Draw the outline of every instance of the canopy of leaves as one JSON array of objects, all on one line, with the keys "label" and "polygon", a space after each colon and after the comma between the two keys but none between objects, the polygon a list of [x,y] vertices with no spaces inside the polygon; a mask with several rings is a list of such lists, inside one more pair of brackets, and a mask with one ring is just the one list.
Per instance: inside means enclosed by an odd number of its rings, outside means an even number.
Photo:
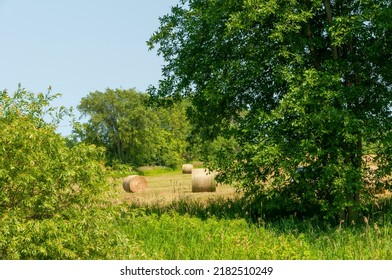
[{"label": "canopy of leaves", "polygon": [[[190,96],[194,108],[190,113],[203,138],[213,138],[221,134],[227,138],[233,136],[242,149],[230,152],[211,167],[221,170],[223,181],[239,181],[256,213],[276,215],[288,213],[307,215],[318,214],[325,217],[355,218],[376,189],[391,188],[388,179],[392,166],[391,155],[392,131],[391,127],[392,83],[392,1],[289,0],[285,1],[267,0],[184,0],[168,14],[162,17],[160,29],[149,39],[150,48],[156,47],[167,63],[163,68],[164,79],[157,88],[151,88],[151,94],[160,97]],[[373,169],[363,161],[363,155],[374,154]]]}]

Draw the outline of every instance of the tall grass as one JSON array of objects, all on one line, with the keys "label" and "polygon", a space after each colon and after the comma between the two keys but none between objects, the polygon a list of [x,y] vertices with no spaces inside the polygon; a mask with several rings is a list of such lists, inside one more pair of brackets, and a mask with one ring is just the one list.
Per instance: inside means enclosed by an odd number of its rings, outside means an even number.
[{"label": "tall grass", "polygon": [[130,215],[126,215],[121,219],[120,226],[131,239],[138,240],[144,252],[149,258],[158,259],[201,259],[205,260],[214,259],[305,259],[310,256],[308,244],[297,239],[292,235],[280,236],[261,227],[250,225],[243,219],[237,219],[231,220],[211,218],[204,220],[186,215],[181,216],[177,213],[173,212],[160,215],[150,215],[135,217]]},{"label": "tall grass", "polygon": [[[0,259],[144,259],[227,260],[235,259],[318,260],[341,260],[345,259],[366,260],[392,259],[392,224],[390,220],[381,225],[370,223],[347,227],[320,226],[313,221],[301,221],[291,218],[273,222],[255,223],[233,214],[220,215],[212,212],[213,206],[204,206],[207,211],[203,216],[191,204],[187,210],[184,203],[180,204],[182,211],[177,211],[174,207],[157,214],[146,208],[133,208],[124,205],[106,208],[97,208],[63,217],[57,217],[52,219],[32,221],[24,221],[8,216],[2,217],[0,221]],[[185,213],[188,209],[193,214]]]},{"label": "tall grass", "polygon": [[[315,219],[302,221],[293,217],[269,222],[260,221],[256,223],[248,218],[238,201],[221,199],[204,203],[197,201],[177,201],[165,207],[150,206],[142,210],[143,215],[136,218],[128,215],[124,212],[120,222],[123,229],[132,228],[127,230],[137,240],[142,240],[147,252],[155,252],[155,257],[161,259],[293,259],[359,260],[392,259],[392,224],[391,219],[384,220],[382,225],[373,220],[354,225],[332,225],[323,223]],[[137,211],[141,206],[131,205],[128,211]]]}]

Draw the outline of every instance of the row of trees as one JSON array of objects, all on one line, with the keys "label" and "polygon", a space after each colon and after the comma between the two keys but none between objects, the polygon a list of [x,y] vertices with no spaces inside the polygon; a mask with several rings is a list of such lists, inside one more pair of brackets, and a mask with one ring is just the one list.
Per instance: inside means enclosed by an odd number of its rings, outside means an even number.
[{"label": "row of trees", "polygon": [[96,91],[83,98],[78,107],[83,116],[87,118],[87,122],[76,124],[75,133],[80,141],[105,147],[108,164],[120,163],[137,166],[146,165],[159,165],[175,167],[188,160],[192,157],[187,140],[190,134],[190,125],[186,117],[187,102],[181,102],[169,107],[157,107],[152,104],[148,95],[132,89],[108,89],[103,92]]},{"label": "row of trees", "polygon": [[[372,196],[373,187],[390,189],[389,179],[392,169],[392,32],[392,3],[388,0],[322,0],[294,0],[286,1],[264,0],[183,0],[161,19],[161,26],[149,41],[150,48],[156,48],[167,63],[162,70],[164,77],[158,88],[151,88],[149,93],[159,98],[188,98],[192,105],[192,120],[203,139],[234,138],[241,148],[229,150],[213,162],[211,167],[220,170],[221,179],[226,182],[239,182],[256,214],[277,215],[295,213],[347,220],[356,219]],[[373,155],[377,169],[371,169],[362,158],[369,153]]]},{"label": "row of trees", "polygon": [[171,102],[167,99],[163,104],[146,94],[133,89],[107,89],[103,92],[96,91],[89,94],[81,100],[78,109],[87,120],[85,123],[75,123],[73,141],[93,144],[100,147],[104,147],[106,152],[106,161],[109,165],[124,164],[135,166],[150,165],[159,165],[174,168],[193,160],[210,160],[220,153],[221,149],[227,146],[234,147],[236,142],[220,138],[216,140],[203,140],[196,128],[192,128],[192,124],[188,119],[187,114],[191,107],[187,99],[179,102]]}]

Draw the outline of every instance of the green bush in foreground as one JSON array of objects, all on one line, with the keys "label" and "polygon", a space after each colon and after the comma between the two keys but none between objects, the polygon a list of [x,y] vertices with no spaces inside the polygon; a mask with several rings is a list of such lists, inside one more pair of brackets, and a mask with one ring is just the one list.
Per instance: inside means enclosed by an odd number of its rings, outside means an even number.
[{"label": "green bush in foreground", "polygon": [[5,91],[0,92],[0,147],[0,216],[9,213],[30,219],[41,219],[54,217],[73,207],[80,208],[85,208],[97,201],[97,197],[104,193],[106,187],[104,170],[99,161],[102,157],[103,151],[92,146],[82,144],[69,148],[64,137],[56,133],[54,124],[49,124],[44,121],[47,112],[53,112],[52,108],[46,109],[52,99],[49,94],[45,96],[41,94],[35,95],[20,88],[12,97]]},{"label": "green bush in foreground", "polygon": [[145,257],[135,241],[120,233],[113,222],[114,217],[109,210],[96,209],[93,209],[80,212],[73,212],[71,216],[67,218],[56,217],[56,218],[41,220],[27,220],[9,215],[4,215],[0,221],[0,259],[9,259],[18,260],[22,259],[43,260],[55,259],[60,260],[97,259],[141,259]]}]

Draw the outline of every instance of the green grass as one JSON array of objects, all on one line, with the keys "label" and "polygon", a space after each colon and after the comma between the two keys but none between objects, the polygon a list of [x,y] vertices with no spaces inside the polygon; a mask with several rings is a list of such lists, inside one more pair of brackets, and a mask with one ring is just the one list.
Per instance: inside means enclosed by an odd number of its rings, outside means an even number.
[{"label": "green grass", "polygon": [[10,218],[2,218],[0,232],[0,251],[1,259],[110,259],[203,260],[267,259],[282,260],[340,260],[344,259],[363,260],[392,259],[392,224],[388,223],[376,229],[372,226],[359,226],[351,228],[331,228],[322,230],[307,222],[300,223],[290,219],[275,223],[261,225],[249,223],[244,218],[220,219],[213,216],[203,219],[186,214],[182,215],[174,211],[161,214],[148,214],[142,209],[137,210],[119,207],[108,209],[97,209],[77,214],[70,219],[59,218],[37,221],[23,221]]},{"label": "green grass", "polygon": [[[129,206],[123,213],[120,223],[122,228],[136,240],[141,240],[146,252],[154,252],[152,258],[163,259],[238,259],[315,260],[369,260],[392,259],[392,222],[388,219],[382,226],[375,223],[353,225],[345,227],[327,225],[315,220],[300,221],[293,218],[287,218],[272,222],[263,222],[255,223],[249,220],[235,201],[211,200],[208,204],[192,201],[179,201],[161,208],[152,206],[147,207],[141,210],[134,205]],[[127,211],[139,215],[128,214]]]},{"label": "green grass", "polygon": [[309,249],[307,244],[297,239],[292,235],[280,236],[261,227],[250,225],[243,219],[238,219],[230,220],[211,218],[204,220],[186,215],[182,216],[176,213],[170,213],[159,216],[154,215],[135,217],[129,216],[125,214],[120,223],[120,227],[128,237],[129,235],[133,240],[137,240],[147,258],[158,259],[177,259],[196,260],[200,259],[204,260],[215,259],[306,259],[309,255]]},{"label": "green grass", "polygon": [[166,175],[175,174],[179,172],[179,170],[161,166],[147,166],[145,167],[141,167],[137,169],[139,175],[146,176],[153,176]]}]

